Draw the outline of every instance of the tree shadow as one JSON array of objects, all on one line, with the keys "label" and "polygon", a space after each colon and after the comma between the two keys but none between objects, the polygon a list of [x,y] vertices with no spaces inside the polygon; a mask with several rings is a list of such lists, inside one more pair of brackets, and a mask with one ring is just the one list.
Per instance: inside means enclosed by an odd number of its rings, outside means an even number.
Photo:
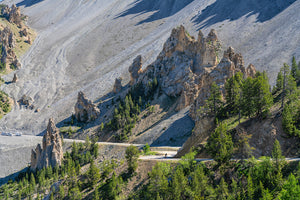
[{"label": "tree shadow", "polygon": [[220,22],[227,20],[231,21],[236,20],[244,16],[249,17],[252,15],[257,15],[257,22],[263,22],[267,21],[271,19],[287,8],[297,0],[254,0],[250,1],[238,0],[216,0],[214,4],[209,5],[196,16],[192,18],[192,21],[199,25],[198,30],[203,28],[214,24]]},{"label": "tree shadow", "polygon": [[135,25],[139,25],[145,23],[146,23],[165,18],[171,16],[175,14],[192,2],[195,0],[150,0],[152,1],[146,0],[136,0],[136,1],[131,4],[130,3],[130,8],[123,12],[118,16],[115,18],[118,18],[133,14],[137,14],[137,16],[147,13],[152,12],[154,13],[146,19],[141,21],[137,24]]},{"label": "tree shadow", "polygon": [[24,6],[25,7],[29,7],[42,1],[44,0],[24,0],[16,4],[17,7]]},{"label": "tree shadow", "polygon": [[22,174],[25,175],[23,174],[27,172],[31,169],[28,167],[27,167],[23,168],[23,169],[19,171],[14,173],[2,178],[0,178],[0,187],[5,184],[10,180],[15,180],[22,177]]}]

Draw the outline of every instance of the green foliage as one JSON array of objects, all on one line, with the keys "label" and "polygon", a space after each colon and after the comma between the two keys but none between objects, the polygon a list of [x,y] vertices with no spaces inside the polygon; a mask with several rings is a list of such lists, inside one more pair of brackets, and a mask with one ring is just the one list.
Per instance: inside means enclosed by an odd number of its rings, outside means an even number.
[{"label": "green foliage", "polygon": [[281,200],[295,200],[300,199],[300,189],[299,180],[298,182],[293,174],[290,174],[288,178],[288,179],[283,186],[283,188],[280,193]]},{"label": "green foliage", "polygon": [[3,111],[4,113],[8,113],[11,109],[11,107],[9,103],[9,99],[7,94],[5,92],[1,91],[0,92],[0,107]]},{"label": "green foliage", "polygon": [[209,97],[206,101],[206,105],[207,107],[214,116],[216,116],[218,112],[219,112],[222,105],[222,102],[220,88],[214,81],[211,86],[210,92],[210,96]]},{"label": "green foliage", "polygon": [[[121,130],[120,134],[116,135],[116,138],[121,141],[126,141],[131,134],[132,134],[132,130],[135,126],[136,122],[139,120],[138,115],[140,114],[141,110],[146,108],[150,106],[149,100],[153,100],[154,94],[158,87],[158,82],[155,76],[151,82],[150,80],[146,86],[145,86],[140,82],[134,85],[130,90],[126,96],[123,102],[120,98],[120,104],[114,109],[113,119],[106,126],[115,131]],[[154,112],[154,107],[149,108],[150,113]]]},{"label": "green foliage", "polygon": [[179,162],[181,165],[185,174],[190,174],[191,170],[193,171],[196,164],[195,158],[196,154],[196,152],[195,151],[191,151],[180,158],[182,159]]},{"label": "green foliage", "polygon": [[299,100],[300,95],[298,94],[295,98],[285,105],[282,115],[282,125],[285,132],[291,136],[293,136],[300,137],[300,98]]},{"label": "green foliage", "polygon": [[128,169],[129,173],[133,173],[137,168],[138,167],[138,163],[137,163],[139,155],[139,151],[137,147],[132,145],[128,146],[125,153],[125,157],[128,165]]},{"label": "green foliage", "polygon": [[89,169],[87,173],[88,181],[88,185],[92,188],[94,188],[100,178],[100,171],[94,163],[93,159],[90,164],[90,165]]},{"label": "green foliage", "polygon": [[82,196],[78,186],[75,187],[69,190],[68,197],[69,199],[76,200],[81,200],[82,198]]},{"label": "green foliage", "polygon": [[233,152],[233,144],[231,136],[228,132],[227,124],[223,123],[221,123],[211,135],[209,139],[206,147],[209,152],[215,161],[220,165],[227,163],[228,163],[232,156]]}]

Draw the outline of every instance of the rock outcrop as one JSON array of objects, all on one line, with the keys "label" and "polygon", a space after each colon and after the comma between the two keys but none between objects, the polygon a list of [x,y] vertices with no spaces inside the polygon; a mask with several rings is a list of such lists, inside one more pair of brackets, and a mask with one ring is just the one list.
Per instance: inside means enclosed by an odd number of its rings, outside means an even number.
[{"label": "rock outcrop", "polygon": [[28,35],[28,29],[26,28],[22,29],[20,32],[20,36],[23,37],[27,37]]},{"label": "rock outcrop", "polygon": [[[254,66],[250,64],[248,68],[244,68],[244,61],[241,54],[235,53],[233,48],[229,47],[224,53],[223,57],[220,62],[218,57],[221,47],[216,31],[212,29],[206,38],[203,35],[201,31],[199,31],[197,40],[193,37],[189,35],[183,26],[173,29],[171,35],[165,43],[161,52],[155,61],[151,64],[143,71],[141,70],[142,66],[141,56],[137,57],[129,68],[129,70],[131,77],[131,85],[140,82],[146,87],[149,82],[156,78],[162,91],[169,96],[174,97],[180,97],[178,101],[177,110],[182,109],[190,105],[195,105],[194,107],[198,107],[203,104],[209,95],[210,86],[214,82],[223,88],[226,80],[232,76],[237,72],[243,72],[245,77],[254,75],[256,71]],[[191,110],[191,116],[195,119],[195,113],[193,107]]]},{"label": "rock outcrop", "polygon": [[15,68],[17,69],[21,67],[21,65],[13,49],[15,46],[15,41],[13,33],[10,29],[9,27],[6,27],[2,30],[0,30],[0,40],[2,48],[1,61],[2,65],[3,65],[2,67],[6,68],[8,67]]},{"label": "rock outcrop", "polygon": [[25,106],[25,108],[34,109],[33,101],[34,103],[34,101],[32,97],[25,95],[24,94],[18,102],[19,104]]},{"label": "rock outcrop", "polygon": [[49,121],[45,135],[43,136],[42,145],[38,144],[35,150],[32,150],[31,159],[31,170],[35,171],[37,169],[41,169],[45,167],[51,166],[54,167],[58,165],[59,167],[62,163],[63,155],[62,142],[61,137],[59,133],[59,129],[56,127],[53,119],[49,119]]},{"label": "rock outcrop", "polygon": [[15,72],[13,79],[12,78],[12,83],[16,83],[18,81],[18,77],[16,73]]},{"label": "rock outcrop", "polygon": [[195,126],[193,136],[186,142],[189,143],[183,147],[183,152],[190,151],[185,147],[190,147],[204,140],[208,137],[209,130],[213,130],[214,126],[213,119],[208,116],[199,116],[197,110],[205,104],[205,100],[209,97],[211,85],[214,81],[220,87],[223,95],[225,91],[224,87],[226,80],[238,72],[244,73],[244,78],[255,75],[256,71],[254,66],[250,64],[247,68],[244,65],[244,60],[241,54],[235,52],[233,48],[229,47],[224,53],[222,59],[219,58],[221,47],[215,30],[211,30],[206,38],[201,31],[199,31],[197,40],[188,34],[184,27],[182,26],[172,30],[171,35],[165,43],[163,49],[155,61],[151,64],[141,73],[141,56],[135,59],[129,70],[131,74],[131,84],[142,83],[146,91],[147,85],[156,77],[160,90],[170,97],[178,97],[176,110],[180,110],[188,106],[191,106],[189,114],[195,122]]},{"label": "rock outcrop", "polygon": [[134,85],[138,80],[139,76],[142,72],[142,59],[141,55],[140,55],[136,57],[133,61],[132,65],[129,67],[129,71],[131,79],[130,81],[130,85]]},{"label": "rock outcrop", "polygon": [[11,7],[11,8],[7,6],[3,7],[1,11],[2,16],[4,16],[10,23],[14,23],[18,26],[21,27],[22,25],[22,16],[20,10],[19,6],[18,8],[14,3]]},{"label": "rock outcrop", "polygon": [[89,122],[94,120],[99,116],[100,112],[100,111],[97,107],[91,100],[87,99],[84,93],[80,91],[78,94],[78,97],[77,102],[75,106],[75,116],[78,121],[83,122]]},{"label": "rock outcrop", "polygon": [[120,78],[116,78],[115,81],[113,91],[115,93],[119,93],[121,91],[122,87],[122,77],[118,77]]}]

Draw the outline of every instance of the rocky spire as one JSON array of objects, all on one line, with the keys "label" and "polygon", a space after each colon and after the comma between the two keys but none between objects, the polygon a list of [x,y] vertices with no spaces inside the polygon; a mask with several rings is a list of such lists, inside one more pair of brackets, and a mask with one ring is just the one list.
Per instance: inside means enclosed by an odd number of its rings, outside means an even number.
[{"label": "rocky spire", "polygon": [[122,87],[122,77],[118,77],[120,78],[117,78],[116,77],[114,86],[113,91],[115,93],[119,93],[121,91]]},{"label": "rocky spire", "polygon": [[137,81],[139,77],[139,76],[142,72],[142,56],[140,55],[138,56],[134,59],[132,64],[129,68],[130,77],[131,77],[130,85],[134,85]]},{"label": "rocky spire", "polygon": [[77,102],[75,106],[75,116],[78,121],[85,122],[89,122],[94,120],[99,116],[100,112],[100,111],[97,107],[92,101],[88,99],[82,91],[81,90],[78,94]]},{"label": "rocky spire", "polygon": [[58,165],[59,166],[61,165],[63,157],[62,141],[59,133],[59,129],[55,126],[54,120],[51,118],[48,123],[47,130],[44,136],[43,135],[42,146],[38,144],[35,150],[32,150],[31,159],[31,170],[41,169],[45,167],[51,166],[54,167]]}]

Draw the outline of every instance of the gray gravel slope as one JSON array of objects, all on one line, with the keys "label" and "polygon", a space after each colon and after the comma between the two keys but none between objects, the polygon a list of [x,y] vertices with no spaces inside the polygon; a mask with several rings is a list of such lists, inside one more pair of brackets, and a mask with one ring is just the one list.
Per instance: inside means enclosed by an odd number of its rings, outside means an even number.
[{"label": "gray gravel slope", "polygon": [[[27,0],[7,0],[3,3],[19,3],[24,13],[29,16],[29,25],[38,31],[38,36],[30,50],[21,58],[22,68],[17,72],[20,81],[16,84],[4,85],[0,87],[17,101],[24,93],[34,98],[36,108],[41,109],[38,113],[15,106],[11,113],[1,119],[0,123],[1,129],[16,129],[28,134],[37,134],[44,130],[49,117],[54,117],[58,123],[72,114],[78,91],[83,90],[90,99],[96,100],[110,91],[116,77],[121,76],[128,78],[128,67],[135,56],[141,54],[146,61],[144,67],[155,59],[173,28],[181,24],[185,25],[192,35],[196,35],[199,27],[206,35],[211,28],[216,29],[224,47],[230,45],[244,55],[246,64],[252,62],[258,69],[269,71],[272,83],[276,74],[283,62],[289,63],[293,54],[300,61],[300,0],[293,0],[287,1],[281,0],[271,1],[265,0],[261,1],[257,0],[240,1],[234,0],[227,1],[223,0],[157,0],[153,1],[145,0],[138,1],[132,0],[41,0],[37,1]],[[8,74],[4,79],[11,81],[13,74]]]}]

